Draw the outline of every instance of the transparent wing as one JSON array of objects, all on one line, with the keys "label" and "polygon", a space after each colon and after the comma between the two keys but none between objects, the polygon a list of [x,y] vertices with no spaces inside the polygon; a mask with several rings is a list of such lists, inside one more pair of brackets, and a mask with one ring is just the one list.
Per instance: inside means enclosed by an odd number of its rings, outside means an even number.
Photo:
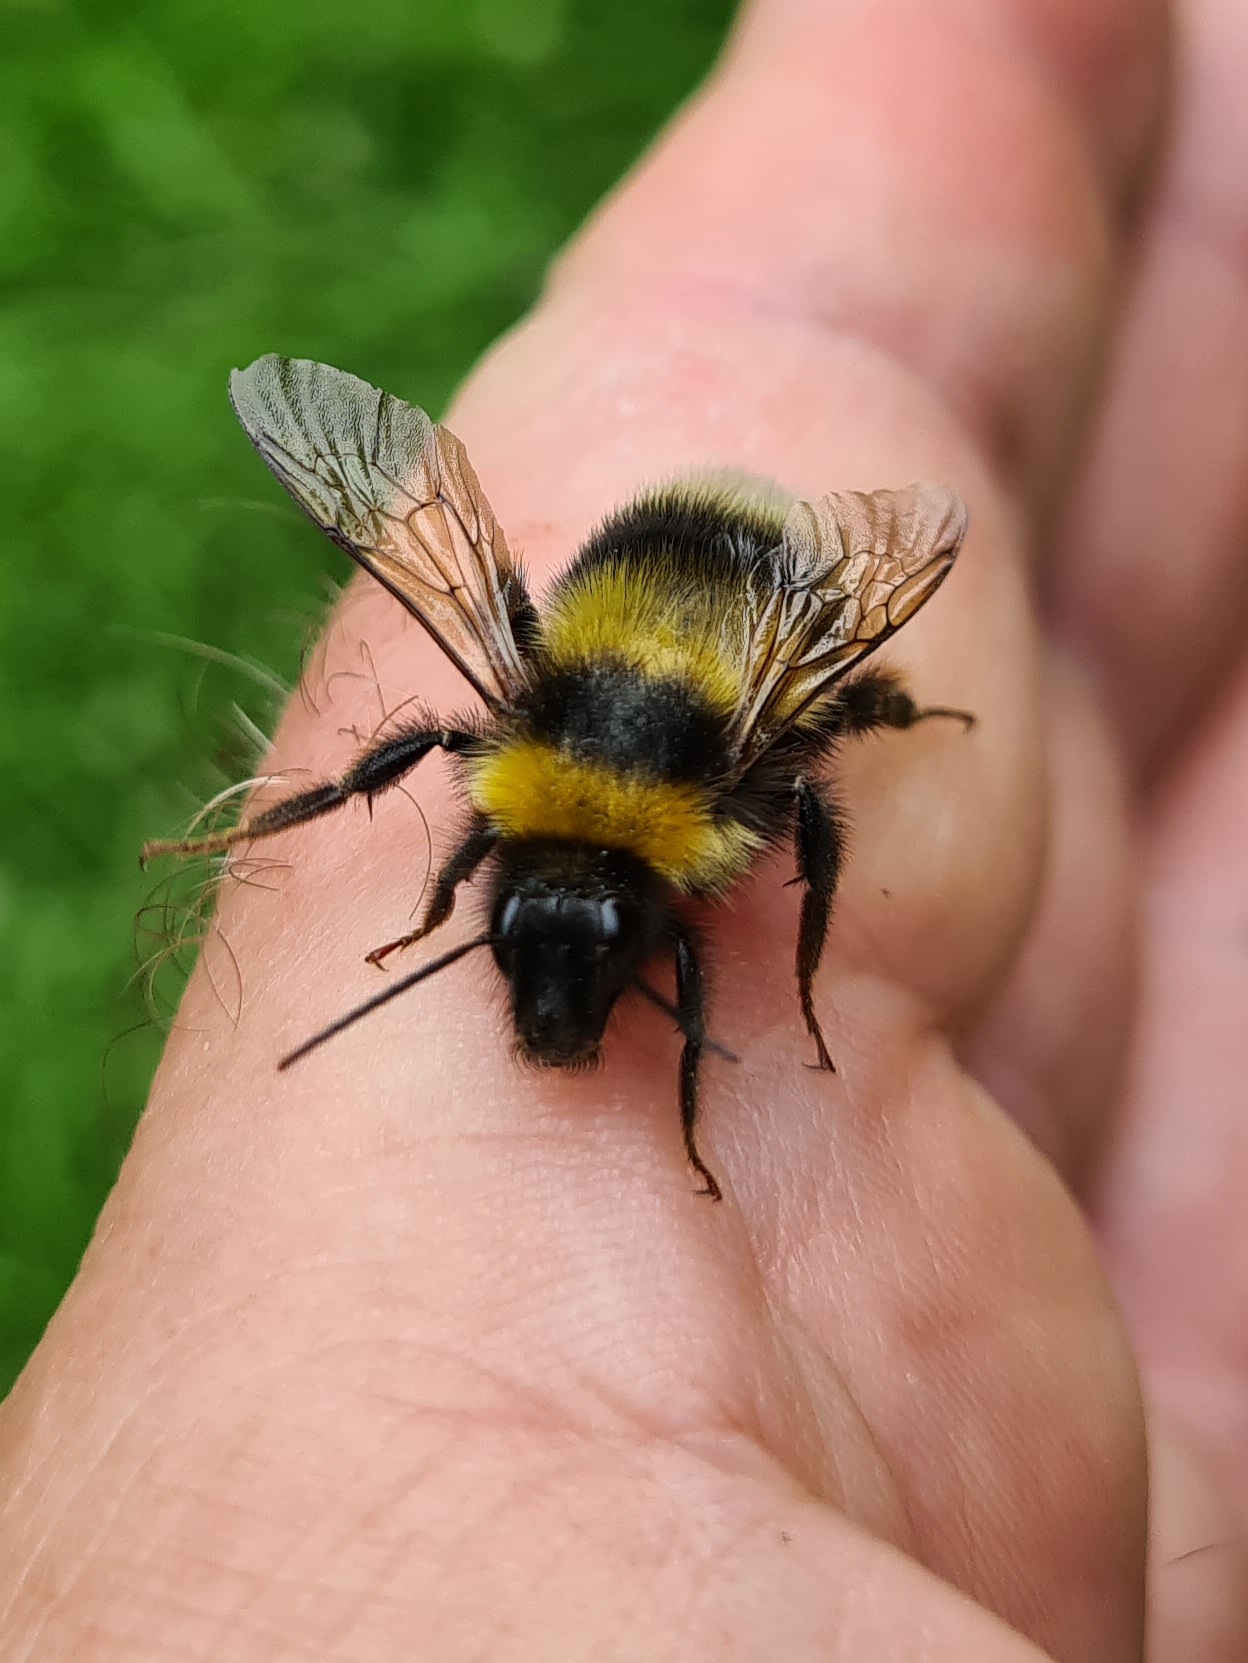
[{"label": "transparent wing", "polygon": [[780,548],[755,572],[746,609],[742,658],[750,678],[736,717],[736,775],[740,775],[853,665],[883,642],[917,612],[948,574],[965,534],[968,513],[961,499],[948,487],[920,483],[899,491],[833,493],[814,503],[799,502],[788,512]]},{"label": "transparent wing", "polygon": [[421,411],[353,376],[326,365],[268,355],[231,376],[230,392],[236,414],[260,455],[296,502],[341,548],[383,584],[417,618],[493,709],[510,705],[526,680],[510,621],[508,600],[523,594],[523,582],[460,441]]}]

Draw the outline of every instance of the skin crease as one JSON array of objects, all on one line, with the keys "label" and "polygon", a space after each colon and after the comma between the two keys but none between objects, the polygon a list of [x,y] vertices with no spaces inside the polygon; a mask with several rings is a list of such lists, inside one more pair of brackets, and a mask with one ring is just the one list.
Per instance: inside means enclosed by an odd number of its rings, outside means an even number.
[{"label": "skin crease", "polygon": [[[713,1029],[742,1059],[707,1063],[701,1148],[726,1187],[721,1207],[696,1198],[680,1152],[671,1025],[647,1006],[620,1007],[600,1073],[566,1078],[516,1070],[490,966],[472,957],[279,1077],[274,1058],[380,984],[363,954],[402,929],[424,877],[421,822],[401,793],[271,842],[270,888],[229,887],[220,919],[245,990],[237,1026],[209,985],[228,957],[210,941],[125,1169],[76,1284],[0,1418],[0,1623],[7,1662],[306,1659],[922,1659],[924,1663],[1139,1659],[1145,1631],[1145,1398],[1153,1479],[1149,1652],[1159,1663],[1218,1663],[1248,1654],[1243,1527],[1248,1481],[1242,1016],[1248,891],[1248,663],[1229,665],[1243,632],[1244,464],[1218,424],[1248,340],[1230,186],[1248,161],[1240,106],[1248,37],[1229,0],[1189,0],[1168,35],[1157,7],[1120,0],[961,0],[953,6],[764,0],[744,19],[719,75],[562,260],[541,308],[475,373],[450,418],[539,585],[603,511],[640,483],[713,459],[806,491],[947,478],[972,504],[972,536],[946,588],[885,652],[923,699],[978,711],[974,733],[937,723],[847,750],[839,776],[854,841],[817,996],[838,1075],[812,1073],[791,976],[797,905],[786,860],[764,867],[713,920]],[[363,581],[352,586],[280,731],[271,766],[297,785],[347,763],[352,739],[416,691],[450,713],[465,689],[393,601]],[[446,845],[456,810],[444,771],[430,762],[407,785]],[[1207,380],[1215,443],[1195,444]],[[379,680],[357,674],[368,641]]]}]

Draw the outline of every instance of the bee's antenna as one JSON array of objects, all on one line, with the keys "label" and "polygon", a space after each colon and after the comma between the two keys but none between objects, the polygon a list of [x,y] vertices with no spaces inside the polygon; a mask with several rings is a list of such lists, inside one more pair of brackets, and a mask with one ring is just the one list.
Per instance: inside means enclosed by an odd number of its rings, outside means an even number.
[{"label": "bee's antenna", "polygon": [[698,1035],[691,1032],[683,1015],[677,1006],[662,995],[641,977],[634,977],[632,984],[648,1001],[673,1020],[686,1039],[696,1041],[709,1051],[734,1064],[740,1061],[739,1056],[718,1042],[704,1034]]},{"label": "bee's antenna", "polygon": [[277,1066],[279,1071],[283,1071],[323,1044],[386,1003],[477,949],[490,943],[493,938],[486,934],[451,949],[352,1009],[304,1042],[281,1059]]}]

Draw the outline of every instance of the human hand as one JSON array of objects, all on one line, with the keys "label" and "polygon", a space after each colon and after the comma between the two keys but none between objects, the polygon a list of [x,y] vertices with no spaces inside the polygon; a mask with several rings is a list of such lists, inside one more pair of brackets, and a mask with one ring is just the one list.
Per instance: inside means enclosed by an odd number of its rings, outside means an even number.
[{"label": "human hand", "polygon": [[[1182,19],[1180,98],[1146,197],[1168,51],[1157,12],[1133,5],[837,6],[766,0],[747,19],[719,77],[565,258],[542,309],[481,368],[451,414],[503,524],[539,580],[637,483],[710,461],[774,476],[800,492],[948,479],[972,504],[972,537],[944,591],[887,651],[923,699],[979,712],[973,736],[937,723],[847,750],[841,775],[854,841],[817,997],[838,1075],[811,1073],[791,975],[797,900],[768,865],[716,921],[714,1030],[743,1060],[708,1063],[700,1144],[727,1192],[718,1208],[694,1196],[675,1116],[676,1039],[652,1009],[621,1008],[600,1074],[569,1079],[516,1072],[486,967],[469,960],[279,1077],[275,1058],[378,984],[363,954],[401,928],[421,882],[419,829],[401,796],[309,826],[282,843],[273,889],[231,888],[219,916],[245,992],[237,1029],[197,974],[128,1163],[76,1284],[1,1418],[0,1628],[12,1659],[578,1659],[910,1657],[992,1663],[1139,1657],[1144,1614],[1145,1450],[1135,1370],[1076,1191],[1093,1198],[1153,1402],[1156,1658],[1241,1657],[1248,1634],[1236,1514],[1246,1495],[1241,1089],[1230,1003],[1241,984],[1248,681],[1233,661],[1244,610],[1243,301],[1225,254],[1248,137],[1232,127],[1248,46],[1232,8],[1194,3]],[[416,692],[450,710],[464,690],[388,596],[357,582],[327,639],[320,711],[292,705],[269,766],[334,774],[375,719],[372,688],[332,674],[366,637],[390,703]],[[435,828],[452,807],[444,779],[428,764],[413,787]],[[1136,928],[1136,845],[1147,904]]]}]

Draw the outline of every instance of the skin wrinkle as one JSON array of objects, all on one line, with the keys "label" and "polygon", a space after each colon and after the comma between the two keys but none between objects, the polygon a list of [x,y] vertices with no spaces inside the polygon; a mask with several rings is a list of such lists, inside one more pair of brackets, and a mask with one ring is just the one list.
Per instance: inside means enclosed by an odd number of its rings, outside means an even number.
[{"label": "skin wrinkle", "polygon": [[[284,1371],[293,1371],[300,1376],[306,1375],[310,1366],[323,1358],[340,1352],[348,1356],[354,1355],[351,1342],[343,1340],[330,1343],[310,1353],[297,1355],[271,1363],[259,1373],[274,1387]],[[158,1395],[166,1384],[158,1372],[150,1385],[147,1398],[134,1403],[118,1424],[107,1446],[100,1451],[98,1465],[103,1465],[111,1448],[120,1444],[150,1398]],[[209,1315],[228,1314],[234,1308],[223,1304],[216,1313],[200,1312],[200,1322],[194,1325],[189,1318],[183,1331],[170,1337],[169,1349],[173,1351],[179,1342],[189,1337],[196,1325],[212,1331],[206,1319]],[[116,1516],[115,1512],[100,1518],[91,1541],[97,1543],[106,1539]],[[144,1466],[152,1466],[175,1433],[171,1429],[158,1441],[144,1461]],[[9,1502],[19,1499],[26,1485],[37,1480],[39,1469],[34,1466],[10,1493]],[[84,1473],[81,1484],[71,1492],[70,1499],[75,1499],[93,1478],[94,1470]],[[16,1592],[26,1573],[22,1572],[12,1578],[10,1585]],[[12,1602],[0,1612],[0,1619],[12,1615]],[[31,1563],[47,1542],[39,1542],[32,1554]],[[123,1505],[125,1492],[123,1487],[118,1493],[118,1509]],[[253,1370],[248,1377],[248,1386],[254,1385],[257,1376]],[[514,1414],[514,1399],[508,1414]]]},{"label": "skin wrinkle", "polygon": [[[679,1558],[674,1547],[664,1547],[664,1562],[658,1563],[652,1572],[654,1586],[673,1578],[679,1585],[679,1603],[689,1636],[707,1632],[707,1626],[697,1623],[697,1604],[709,1595],[714,1604],[717,1580],[725,1580],[735,1549],[758,1529],[753,1507],[744,1518],[730,1527],[725,1539],[719,1530],[709,1530],[705,1517],[694,1518],[686,1509],[681,1512],[682,1537]],[[632,1603],[635,1612],[642,1609],[642,1599],[637,1597]],[[646,1477],[654,1488],[654,1475],[647,1473]],[[619,1627],[625,1632],[627,1618]]]},{"label": "skin wrinkle", "polygon": [[[759,1521],[757,1505],[751,1505],[741,1523],[731,1527],[726,1544],[718,1530],[713,1533],[713,1540],[687,1556],[679,1581],[679,1607],[692,1634],[699,1632],[692,1624],[693,1606],[697,1596],[695,1591],[691,1598],[688,1564],[702,1565],[705,1580],[709,1586],[716,1579],[731,1584],[731,1556],[733,1549],[757,1534],[761,1539],[765,1529],[768,1545],[773,1545],[777,1527],[772,1510],[767,1508],[765,1526]],[[655,1568],[655,1581],[659,1582],[671,1567],[672,1549],[664,1547],[665,1562]],[[706,1521],[700,1517],[696,1535],[707,1536]],[[669,1483],[659,1488],[659,1494],[670,1495],[671,1487]],[[691,1515],[683,1509],[679,1519],[692,1523]],[[648,1469],[642,1469],[644,1478],[652,1480],[653,1476]],[[633,1609],[639,1609],[641,1601],[636,1601]],[[705,1636],[708,1628],[704,1627],[699,1631]],[[687,1655],[682,1649],[673,1655]],[[671,1533],[664,1531],[665,1540]],[[617,1630],[624,1626],[618,1621]]]},{"label": "skin wrinkle", "polygon": [[[660,1575],[660,1567],[647,1565],[646,1569],[649,1574],[650,1580],[644,1583],[639,1582],[637,1593],[632,1602],[634,1615],[650,1603],[653,1596],[653,1588]],[[540,1609],[542,1604],[541,1596],[542,1590],[540,1582],[535,1579],[525,1590],[525,1597],[533,1608]],[[557,1487],[561,1474],[556,1468],[544,1475],[544,1488],[552,1491]],[[636,1476],[644,1487],[651,1476],[648,1470],[643,1469],[641,1462],[635,1456],[632,1463],[636,1470]],[[614,1627],[621,1633],[627,1633],[628,1625],[627,1613],[617,1617]],[[672,1545],[665,1548],[669,1556],[674,1554],[676,1548]],[[497,1637],[500,1642],[506,1638],[506,1630]],[[710,1573],[709,1563],[703,1560],[708,1575]],[[668,1498],[665,1492],[662,1499],[668,1503]],[[555,1581],[555,1572],[552,1572],[550,1580]],[[689,1588],[686,1581],[682,1594]],[[670,1518],[670,1502],[667,1509]]]},{"label": "skin wrinkle", "polygon": [[[776,1446],[774,1416],[768,1408],[770,1395],[755,1390],[734,1408],[714,1403],[706,1424],[713,1430],[699,1425],[698,1415],[687,1410],[677,1419],[655,1413],[643,1416],[631,1410],[632,1424],[647,1438],[691,1448],[691,1440],[706,1457],[714,1447],[717,1465],[732,1451],[732,1468],[740,1467],[740,1456],[750,1445],[750,1440],[795,1482],[830,1500],[839,1501],[839,1496],[829,1497],[819,1481],[819,1470],[806,1470],[786,1459]],[[759,1321],[760,1337],[767,1354],[783,1364],[783,1350],[778,1337],[769,1337],[763,1323]],[[794,1431],[802,1431],[804,1441],[809,1435],[803,1423],[808,1418],[795,1408],[784,1417],[784,1427],[792,1437]],[[759,1288],[760,1309],[765,1311],[768,1304],[766,1288]],[[595,1393],[602,1396],[604,1389],[600,1378],[594,1384]],[[631,1414],[621,1402],[615,1405],[627,1419]],[[789,1371],[781,1366],[781,1374],[788,1379]]]},{"label": "skin wrinkle", "polygon": [[[679,1579],[680,1603],[686,1622],[686,1633],[690,1642],[699,1632],[707,1633],[707,1626],[696,1621],[699,1604],[710,1605],[709,1617],[713,1623],[717,1601],[716,1579],[727,1580],[734,1557],[744,1542],[756,1537],[761,1539],[762,1531],[757,1520],[750,1516],[730,1533],[726,1541],[716,1540],[714,1556],[703,1554],[701,1561],[702,1576],[690,1575],[687,1566],[682,1567],[682,1574]],[[656,1582],[663,1574],[660,1570]]]},{"label": "skin wrinkle", "polygon": [[[815,1402],[811,1382],[817,1374],[808,1361],[800,1382],[804,1401],[808,1406],[812,1425],[825,1434],[822,1481],[811,1485],[812,1494],[840,1509],[907,1554],[916,1555],[919,1539],[904,1490],[894,1481],[885,1451],[868,1419],[839,1376],[835,1358],[817,1340],[790,1304],[778,1308],[777,1316],[787,1329],[795,1331],[809,1356],[816,1356],[835,1379],[836,1412],[823,1413]],[[847,1462],[837,1456],[837,1439],[830,1435],[844,1423],[847,1413],[854,1417],[855,1428],[867,1446],[871,1476],[878,1492],[868,1497],[862,1480],[851,1483],[846,1471]],[[854,1461],[859,1468],[867,1468],[868,1462],[860,1453]],[[790,1343],[790,1350],[795,1359],[800,1355],[797,1346]],[[824,1386],[830,1398],[834,1389]]]},{"label": "skin wrinkle", "polygon": [[[85,1545],[80,1544],[74,1556],[73,1567],[58,1589],[61,1599],[71,1598],[78,1583],[84,1579],[101,1544],[106,1541],[131,1489],[142,1490],[142,1476],[147,1471],[155,1471],[158,1460],[171,1441],[172,1432],[157,1440],[133,1472],[128,1484],[114,1488],[115,1506],[101,1515],[97,1509],[92,1510],[93,1530]],[[128,1577],[150,1560],[150,1554],[136,1555],[132,1550],[125,1562]],[[25,1658],[34,1656],[33,1647],[40,1637],[37,1631],[32,1640],[32,1648],[13,1663],[24,1663]],[[122,1423],[115,1441],[119,1443],[126,1424]],[[84,1478],[84,1485],[95,1475],[89,1469]]]},{"label": "skin wrinkle", "polygon": [[[112,1449],[119,1444],[129,1419],[136,1419],[143,1404],[136,1401],[128,1417],[124,1417],[98,1451],[94,1452],[91,1463],[84,1470],[80,1480],[69,1492],[67,1499],[70,1504],[77,1500],[94,1477],[97,1470],[103,1468]],[[0,1609],[0,1621],[11,1616],[17,1597],[35,1565],[42,1556],[58,1523],[54,1517],[45,1527],[43,1535],[32,1544],[24,1564],[19,1567],[17,1574],[8,1579],[13,1593],[6,1605]],[[12,1499],[20,1499],[26,1482],[20,1482]],[[33,1654],[29,1649],[13,1662],[23,1663]],[[124,1501],[124,1489],[118,1496],[118,1512]],[[154,1384],[148,1396],[154,1395],[157,1388]],[[38,1471],[37,1467],[29,1475],[32,1480]],[[102,1533],[110,1520],[100,1526]],[[5,1579],[0,1579],[1,1588]]]},{"label": "skin wrinkle", "polygon": [[[240,1631],[248,1632],[248,1625],[240,1620],[246,1615],[245,1609],[226,1613],[219,1633],[214,1640],[214,1645]],[[370,1606],[382,1579],[376,1577],[371,1585],[359,1590],[359,1608],[364,1609]],[[282,1566],[290,1563],[291,1555],[298,1550],[293,1544],[290,1553],[275,1563],[266,1566],[264,1575],[271,1580],[274,1576],[281,1580]],[[448,1452],[443,1452],[423,1463],[419,1475],[426,1478],[438,1463],[445,1463],[449,1457]],[[395,1481],[395,1495],[411,1493],[413,1485],[409,1476],[406,1482]],[[395,1551],[395,1562],[401,1562],[404,1552],[410,1549],[410,1543],[403,1537]],[[262,1634],[266,1632],[268,1624],[257,1624],[250,1631]],[[479,1520],[464,1525],[465,1536],[475,1529]],[[349,1527],[354,1541],[359,1529],[357,1524]],[[336,1562],[338,1555],[331,1555],[328,1562]],[[219,1655],[211,1650],[206,1650],[204,1655]],[[291,1586],[297,1585],[298,1579],[290,1578]],[[387,1507],[386,1512],[390,1515],[393,1510]]]},{"label": "skin wrinkle", "polygon": [[[395,1472],[359,1517],[344,1507],[342,1534],[332,1535],[323,1556],[328,1563],[342,1565],[347,1563],[346,1547],[358,1546],[363,1529],[374,1523],[372,1537],[382,1545],[389,1533],[395,1540],[379,1564],[371,1567],[366,1581],[358,1581],[348,1597],[360,1612],[370,1607],[388,1583],[390,1571],[403,1564],[419,1562],[426,1532],[409,1526],[397,1531],[393,1527],[405,1504],[440,1473],[451,1469],[463,1442],[462,1435],[423,1457],[415,1470]],[[483,1513],[464,1520],[459,1536],[450,1542],[452,1563],[459,1558],[459,1549],[480,1531]],[[304,1580],[311,1594],[319,1591],[315,1581]],[[390,1532],[379,1527],[385,1522],[390,1522]]]},{"label": "skin wrinkle", "polygon": [[[382,1559],[370,1583],[360,1587],[356,1600],[354,1612],[343,1619],[336,1633],[331,1630],[327,1638],[331,1647],[336,1641],[347,1641],[353,1629],[365,1627],[363,1619],[385,1595],[383,1591],[396,1579],[399,1571],[416,1558],[419,1542],[419,1535],[406,1536],[400,1533],[389,1551]],[[455,1564],[463,1556],[470,1559],[481,1534],[483,1518],[475,1517],[471,1521],[465,1520],[457,1536],[449,1540],[450,1562]],[[496,1635],[500,1642],[505,1636],[505,1623],[500,1623]],[[523,1479],[517,1478],[511,1494],[520,1488]],[[511,1497],[503,1497],[498,1504],[500,1509]]]},{"label": "skin wrinkle", "polygon": [[[583,1370],[578,1376],[576,1393],[550,1398],[479,1364],[471,1364],[459,1354],[441,1353],[456,1368],[488,1381],[499,1397],[497,1408],[468,1411],[469,1420],[497,1418],[501,1412],[512,1426],[558,1424],[565,1421],[571,1404],[578,1400],[610,1408],[610,1424],[629,1426],[652,1440],[679,1441],[680,1423],[641,1415],[623,1396],[609,1392],[600,1377]],[[276,1385],[283,1371],[306,1377],[315,1365],[337,1355],[354,1356],[354,1341],[344,1339],[296,1354],[268,1365],[260,1375],[269,1385],[269,1395],[276,1395]],[[239,1314],[232,1305],[222,1304],[202,1310],[169,1338],[169,1350],[189,1342],[198,1328],[211,1333],[213,1318]],[[459,1417],[455,1409],[408,1402],[406,1407],[418,1414],[452,1423]],[[748,1428],[732,1413],[723,1425],[741,1437],[748,1430],[756,1436],[762,1428],[755,1422]],[[298,1266],[268,1273],[262,1280],[286,1288]],[[586,1434],[603,1431],[603,1423],[595,1416],[586,1420],[581,1429]],[[427,1363],[438,1354],[423,1340],[416,1353]],[[700,1406],[685,1413],[690,1424],[697,1424],[704,1411]],[[568,1359],[561,1360],[558,1377],[565,1380]],[[155,1396],[163,1387],[158,1377],[150,1389]],[[328,1263],[321,1261],[305,1268],[323,1271]],[[118,1427],[117,1438],[123,1436],[129,1420]],[[396,1406],[404,1406],[403,1398],[388,1399]],[[519,1415],[521,1405],[527,1406],[527,1418]],[[351,1269],[361,1268],[353,1259]],[[248,1374],[248,1388],[255,1378]]]},{"label": "skin wrinkle", "polygon": [[[188,1619],[197,1620],[202,1633],[193,1645],[188,1642],[184,1631],[179,1643],[179,1657],[209,1660],[221,1656],[221,1645],[233,1635],[248,1630],[248,1617],[265,1593],[275,1585],[284,1588],[280,1564],[266,1563],[250,1572],[240,1567],[231,1567],[232,1573],[242,1591],[240,1597],[228,1602],[217,1597],[215,1610],[193,1608],[181,1586],[174,1592],[162,1589],[163,1600],[171,1607],[175,1617],[181,1617],[183,1632]],[[216,1576],[221,1576],[220,1564],[210,1567]],[[124,1641],[128,1637],[119,1627],[118,1638]],[[119,1601],[114,1610],[122,1609]],[[132,1576],[133,1567],[126,1567]]]},{"label": "skin wrinkle", "polygon": [[[380,1495],[371,1507],[353,1514],[343,1507],[344,1521],[342,1533],[331,1532],[323,1555],[325,1563],[340,1565],[346,1543],[357,1544],[362,1537],[382,1549],[382,1556],[372,1573],[371,1585],[361,1585],[354,1597],[348,1595],[345,1602],[348,1615],[339,1627],[350,1628],[352,1604],[357,1614],[371,1602],[370,1597],[385,1583],[387,1567],[403,1561],[410,1549],[410,1540],[402,1533],[396,1533],[393,1545],[386,1551],[382,1531],[369,1532],[370,1512],[376,1516],[383,1500]],[[252,1598],[235,1609],[222,1611],[220,1625],[211,1636],[204,1655],[221,1656],[221,1645],[241,1630],[263,1635],[273,1624],[261,1616],[266,1586],[258,1577],[252,1585]],[[268,1581],[294,1588],[303,1586],[320,1596],[320,1585],[296,1571],[296,1556],[306,1555],[306,1542],[292,1537],[286,1551],[269,1558],[265,1568]],[[432,1456],[420,1463],[415,1474],[408,1472],[392,1480],[388,1510],[437,1469],[437,1459]],[[332,1625],[326,1629],[326,1650],[331,1652],[335,1637]],[[257,1514],[257,1524],[263,1524],[263,1517]]]},{"label": "skin wrinkle", "polygon": [[[465,1522],[460,1537],[450,1543],[449,1559],[452,1564],[470,1563],[474,1555],[489,1549],[485,1537],[489,1522],[504,1519],[521,1492],[540,1507],[544,1492],[557,1490],[569,1472],[574,1473],[579,1469],[567,1466],[566,1458],[564,1464],[548,1464],[548,1470],[544,1470],[535,1488],[530,1478],[518,1479],[495,1501],[491,1501],[488,1513]],[[537,1590],[531,1581],[524,1594],[531,1603],[541,1606]],[[501,1644],[509,1626],[504,1622],[495,1629],[493,1638],[496,1645]],[[544,1560],[548,1567],[556,1562],[553,1555]],[[634,1456],[631,1461],[641,1470],[640,1463]]]}]

